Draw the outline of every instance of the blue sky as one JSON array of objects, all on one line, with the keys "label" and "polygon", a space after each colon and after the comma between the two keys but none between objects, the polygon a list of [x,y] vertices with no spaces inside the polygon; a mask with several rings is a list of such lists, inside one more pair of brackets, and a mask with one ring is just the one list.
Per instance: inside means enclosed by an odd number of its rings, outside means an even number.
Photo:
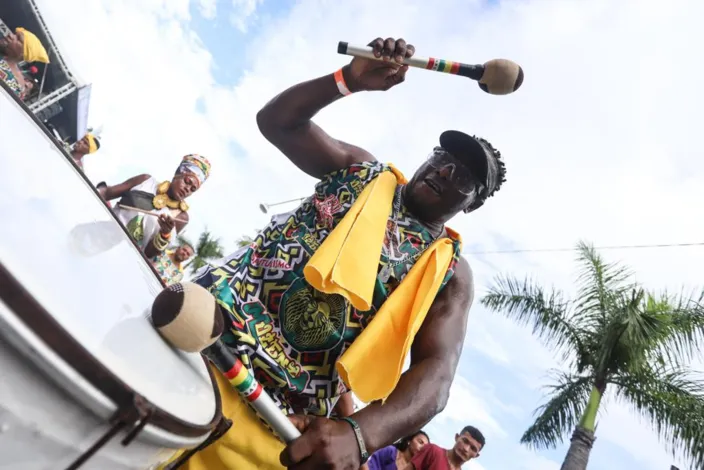
[{"label": "blue sky", "polygon": [[232,16],[238,17],[241,9],[227,2],[219,2],[217,6],[217,17],[212,19],[207,18],[202,15],[200,9],[194,4],[190,9],[193,16],[192,27],[207,48],[213,55],[215,64],[212,70],[214,79],[223,86],[235,86],[241,77],[246,63],[248,39],[260,32],[263,25],[275,18],[284,17],[292,2],[281,0],[263,2],[257,9],[255,16],[245,19],[246,31],[233,25]]},{"label": "blue sky", "polygon": [[[477,63],[501,56],[521,63],[527,75],[521,91],[507,97],[488,96],[462,78],[411,70],[406,83],[389,92],[348,97],[320,113],[316,121],[334,136],[362,146],[410,175],[434,145],[441,130],[455,128],[482,135],[501,150],[508,167],[508,181],[502,190],[475,214],[456,218],[450,225],[463,233],[467,251],[568,247],[583,238],[601,246],[696,241],[704,230],[704,220],[697,216],[704,186],[704,160],[698,157],[698,103],[704,104],[704,91],[687,80],[704,75],[703,65],[687,56],[687,47],[704,41],[697,19],[703,15],[704,3],[682,0],[669,5],[652,0],[494,0],[439,0],[432,6],[420,0],[378,2],[370,0],[337,3],[326,0],[275,1],[265,0],[97,0],[93,2],[39,0],[61,48],[82,78],[93,83],[90,124],[106,127],[101,151],[86,162],[87,175],[94,181],[116,182],[143,171],[167,179],[183,153],[200,152],[213,161],[213,176],[192,200],[192,221],[188,233],[194,237],[207,225],[231,249],[236,238],[263,226],[269,219],[258,211],[258,204],[308,195],[315,181],[299,172],[259,135],[253,116],[267,100],[293,83],[334,71],[347,61],[336,53],[337,40],[364,44],[377,36],[402,36],[415,44],[419,54]],[[484,310],[477,303],[472,309],[463,355],[447,410],[427,427],[434,442],[450,447],[454,433],[467,423],[484,428],[489,442],[479,461],[467,467],[476,470],[557,470],[567,447],[533,453],[518,443],[540,401],[548,369],[561,365],[524,329]],[[624,405],[606,400],[589,469],[664,469],[674,462],[647,425],[635,418]],[[609,259],[625,261],[637,270],[638,280],[654,288],[694,286],[701,282],[704,253],[696,249],[608,251]],[[499,272],[530,275],[542,283],[571,290],[572,253],[537,253],[522,255],[466,255],[475,273],[478,298]],[[65,12],[80,9],[87,18],[79,29]],[[678,73],[652,73],[652,64]]]}]

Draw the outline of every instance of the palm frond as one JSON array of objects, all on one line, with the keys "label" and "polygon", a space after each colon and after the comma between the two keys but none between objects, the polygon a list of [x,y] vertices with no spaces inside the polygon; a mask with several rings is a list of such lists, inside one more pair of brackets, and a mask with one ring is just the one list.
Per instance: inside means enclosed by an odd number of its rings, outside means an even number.
[{"label": "palm frond", "polygon": [[557,383],[548,387],[548,401],[535,410],[534,415],[538,415],[535,421],[526,431],[521,438],[521,443],[525,444],[532,448],[537,449],[553,448],[565,438],[571,432],[578,423],[589,399],[593,379],[588,376],[578,376],[554,371],[553,374]]},{"label": "palm frond", "polygon": [[660,439],[666,442],[674,455],[679,454],[692,463],[695,468],[702,468],[704,464],[704,381],[685,369],[660,366],[655,368],[645,367],[640,370],[612,377],[609,382],[617,386],[617,396],[633,407],[635,411],[650,420]]},{"label": "palm frond", "polygon": [[481,300],[481,304],[493,311],[502,313],[519,324],[529,326],[533,329],[533,333],[548,347],[561,354],[565,360],[575,359],[580,363],[585,362],[584,357],[586,353],[582,339],[582,333],[567,320],[568,315],[569,303],[564,301],[561,293],[553,290],[547,293],[538,285],[529,279],[522,281],[509,277],[497,277],[489,291]]},{"label": "palm frond", "polygon": [[196,255],[189,264],[188,266],[191,272],[191,274],[194,274],[200,269],[204,266],[208,264],[208,262],[204,259]]},{"label": "palm frond", "polygon": [[188,267],[193,275],[204,266],[208,265],[210,261],[224,257],[223,249],[219,238],[214,238],[211,233],[211,232],[206,229],[199,236],[198,241],[195,245],[191,244],[194,248],[195,254],[188,266]]},{"label": "palm frond", "polygon": [[608,319],[609,325],[607,329],[609,333],[605,335],[606,340],[603,345],[602,350],[605,356],[602,370],[615,372],[641,368],[647,363],[650,351],[658,347],[666,337],[669,326],[669,317],[660,310],[652,298],[641,288],[635,288],[628,292],[623,292],[616,296],[618,300],[612,302],[611,312]]},{"label": "palm frond", "polygon": [[704,291],[697,294],[672,296],[665,293],[657,297],[653,296],[651,308],[667,316],[668,320],[668,327],[664,337],[655,351],[655,355],[659,360],[670,362],[674,364],[685,364],[697,357],[701,357],[704,346]]},{"label": "palm frond", "polygon": [[601,336],[602,340],[595,355],[595,368],[606,373],[624,372],[631,369],[638,370],[650,363],[679,365],[687,362],[699,353],[699,349],[704,342],[704,310],[699,297],[689,298],[685,297],[673,298],[665,294],[657,297],[640,288],[634,288],[629,292],[622,292],[612,297],[609,315]]},{"label": "palm frond", "polygon": [[254,236],[244,235],[240,236],[236,241],[236,245],[241,248],[241,247],[245,247],[251,245],[255,240],[257,236],[255,232]]},{"label": "palm frond", "polygon": [[195,245],[188,238],[183,235],[179,234],[176,238],[174,246],[180,247],[181,246],[187,245],[191,247],[195,250]]},{"label": "palm frond", "polygon": [[627,281],[632,275],[628,268],[617,263],[607,263],[592,245],[582,241],[577,244],[578,255],[577,260],[580,266],[580,270],[577,280],[578,289],[574,309],[574,323],[595,329],[607,322],[607,317],[612,297],[630,288],[631,284]]},{"label": "palm frond", "polygon": [[223,250],[219,238],[213,238],[210,232],[206,229],[200,235],[196,248],[196,252],[199,257],[203,259],[208,259],[219,258],[223,256]]}]

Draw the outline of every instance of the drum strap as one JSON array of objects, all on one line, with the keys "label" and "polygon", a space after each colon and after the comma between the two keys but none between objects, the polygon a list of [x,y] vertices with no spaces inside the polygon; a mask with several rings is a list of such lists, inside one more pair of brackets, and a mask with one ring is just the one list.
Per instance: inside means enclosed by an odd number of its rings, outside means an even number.
[{"label": "drum strap", "polygon": [[232,421],[224,416],[222,416],[212,433],[200,446],[188,450],[182,453],[177,459],[165,466],[164,466],[162,470],[175,470],[179,468],[189,460],[189,458],[198,452],[206,448],[220,438],[229,430],[232,425]]},{"label": "drum strap", "polygon": [[75,470],[79,468],[92,456],[110,441],[117,433],[126,428],[131,427],[124,439],[120,442],[123,446],[127,446],[141,431],[153,415],[155,408],[142,397],[138,395],[133,395],[133,399],[131,403],[120,408],[113,416],[110,421],[111,427],[106,431],[104,435],[100,438],[71,464],[65,470]]}]

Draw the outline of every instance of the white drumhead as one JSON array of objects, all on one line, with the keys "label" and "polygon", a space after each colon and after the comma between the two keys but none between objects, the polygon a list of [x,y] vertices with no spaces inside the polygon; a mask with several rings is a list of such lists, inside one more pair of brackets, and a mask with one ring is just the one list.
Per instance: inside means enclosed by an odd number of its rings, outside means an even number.
[{"label": "white drumhead", "polygon": [[[0,186],[2,193],[0,200],[0,262],[60,324],[75,339],[116,376],[160,409],[192,425],[205,426],[211,422],[216,412],[215,393],[204,363],[198,354],[187,354],[172,350],[156,332],[148,320],[152,301],[163,287],[109,211],[50,139],[1,88],[0,90]],[[145,170],[149,171],[149,158],[145,155]],[[105,158],[119,158],[106,153]]]}]

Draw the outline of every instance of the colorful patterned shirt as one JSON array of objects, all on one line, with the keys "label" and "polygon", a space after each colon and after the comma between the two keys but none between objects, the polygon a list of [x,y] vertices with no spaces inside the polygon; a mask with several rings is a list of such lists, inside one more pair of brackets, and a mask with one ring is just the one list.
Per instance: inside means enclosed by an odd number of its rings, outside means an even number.
[{"label": "colorful patterned shirt", "polygon": [[[226,324],[231,324],[231,330],[222,336],[223,341],[253,373],[281,409],[288,413],[306,413],[329,417],[339,396],[348,390],[336,372],[336,362],[374,317],[380,307],[408,272],[417,258],[434,240],[430,232],[400,204],[401,192],[397,190],[392,210],[379,267],[379,271],[391,261],[394,274],[382,283],[383,275],[377,278],[371,310],[358,312],[342,295],[321,293],[310,286],[304,278],[303,268],[328,235],[343,218],[367,184],[383,171],[390,171],[389,166],[376,162],[367,162],[328,174],[316,185],[315,194],[291,212],[275,215],[250,246],[242,249],[198,273],[195,281],[213,293],[227,312]],[[454,258],[442,285],[449,281],[459,257],[460,243],[455,241]],[[397,240],[389,244],[389,237]]]},{"label": "colorful patterned shirt", "polygon": [[167,286],[179,282],[183,279],[183,271],[180,263],[178,264],[173,260],[174,250],[167,250],[158,256],[151,259],[151,261],[163,281]]},{"label": "colorful patterned shirt", "polygon": [[22,84],[21,84],[6,59],[0,58],[0,80],[4,81],[14,93],[22,99],[24,98],[24,88]]}]

